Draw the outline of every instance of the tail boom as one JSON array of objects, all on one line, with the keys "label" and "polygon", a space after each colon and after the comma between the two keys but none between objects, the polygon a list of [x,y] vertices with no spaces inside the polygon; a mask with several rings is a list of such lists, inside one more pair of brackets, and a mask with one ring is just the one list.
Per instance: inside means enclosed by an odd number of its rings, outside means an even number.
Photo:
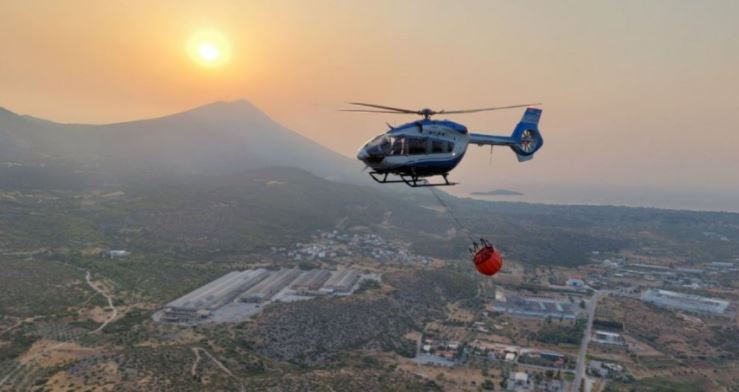
[{"label": "tail boom", "polygon": [[518,123],[511,136],[490,135],[473,133],[468,134],[470,138],[469,143],[480,145],[498,145],[509,146],[516,154],[519,161],[521,162],[529,160],[533,158],[534,153],[538,151],[543,145],[543,139],[538,128],[538,124],[541,116],[542,110],[537,108],[527,108],[520,122]]}]

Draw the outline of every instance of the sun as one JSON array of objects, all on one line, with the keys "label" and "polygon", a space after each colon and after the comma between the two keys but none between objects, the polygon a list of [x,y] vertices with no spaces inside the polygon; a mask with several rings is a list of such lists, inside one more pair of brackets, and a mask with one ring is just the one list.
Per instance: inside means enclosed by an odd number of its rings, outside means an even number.
[{"label": "sun", "polygon": [[198,46],[198,54],[201,60],[204,60],[205,62],[212,63],[217,61],[221,55],[221,51],[219,50],[217,46],[210,42],[204,42]]},{"label": "sun", "polygon": [[192,35],[187,42],[186,49],[192,60],[203,66],[210,67],[214,67],[222,65],[228,61],[230,57],[230,45],[224,34],[217,31],[211,30],[203,30]]}]

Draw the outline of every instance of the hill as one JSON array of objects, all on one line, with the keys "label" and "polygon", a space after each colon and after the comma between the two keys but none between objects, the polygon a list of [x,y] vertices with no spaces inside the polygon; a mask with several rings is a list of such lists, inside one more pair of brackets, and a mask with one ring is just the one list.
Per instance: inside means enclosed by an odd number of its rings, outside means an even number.
[{"label": "hill", "polygon": [[103,125],[62,124],[27,116],[21,116],[0,107],[0,187],[7,189],[35,187],[55,187],[77,188],[176,176],[189,178],[205,175],[220,175],[269,166],[284,166],[299,167],[321,177],[344,180],[357,178],[361,165],[353,160],[342,156],[276,123],[254,106],[243,100],[231,102],[217,102],[187,111],[159,118]]}]

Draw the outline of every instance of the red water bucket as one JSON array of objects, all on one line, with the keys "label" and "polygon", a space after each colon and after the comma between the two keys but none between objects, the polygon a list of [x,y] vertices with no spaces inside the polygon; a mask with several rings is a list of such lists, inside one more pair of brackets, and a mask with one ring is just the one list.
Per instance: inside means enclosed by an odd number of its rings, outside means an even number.
[{"label": "red water bucket", "polygon": [[495,275],[502,267],[503,262],[502,255],[496,249],[491,246],[484,246],[475,253],[473,260],[478,271],[482,274],[489,276]]}]

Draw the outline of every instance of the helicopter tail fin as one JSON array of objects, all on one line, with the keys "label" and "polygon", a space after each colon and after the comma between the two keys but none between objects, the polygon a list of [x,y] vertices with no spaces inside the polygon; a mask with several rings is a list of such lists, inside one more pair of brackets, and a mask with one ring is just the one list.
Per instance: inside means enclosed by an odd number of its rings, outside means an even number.
[{"label": "helicopter tail fin", "polygon": [[500,145],[509,146],[516,154],[519,162],[527,161],[533,158],[534,153],[540,149],[543,144],[543,139],[539,130],[538,125],[542,110],[537,108],[527,108],[520,122],[518,123],[511,136],[502,136],[470,133],[470,143],[480,145]]},{"label": "helicopter tail fin", "polygon": [[537,108],[527,108],[520,122],[518,123],[511,136],[515,143],[509,146],[516,154],[520,163],[532,159],[534,154],[543,146],[543,139],[538,128],[538,124],[541,116],[542,110]]}]

